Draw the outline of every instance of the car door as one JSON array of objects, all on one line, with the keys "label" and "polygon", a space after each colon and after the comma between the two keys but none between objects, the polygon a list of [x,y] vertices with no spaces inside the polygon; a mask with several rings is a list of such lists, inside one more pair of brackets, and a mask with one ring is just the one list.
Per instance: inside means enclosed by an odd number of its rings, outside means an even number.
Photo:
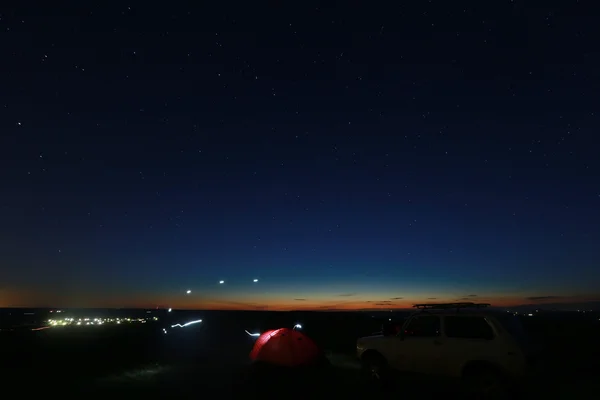
[{"label": "car door", "polygon": [[495,338],[495,332],[484,316],[472,315],[453,315],[444,317],[443,326],[443,330],[444,334],[441,340],[442,344],[439,348],[439,353],[440,357],[437,363],[434,367],[439,374],[450,376],[459,376],[465,363],[472,360],[483,360],[495,363],[499,354],[495,354],[498,347],[493,345]]},{"label": "car door", "polygon": [[439,344],[440,330],[440,317],[433,315],[418,315],[412,317],[405,325],[402,332],[397,336],[395,341],[394,362],[394,367],[401,371],[423,374],[429,374],[433,372],[431,366],[435,361]]}]

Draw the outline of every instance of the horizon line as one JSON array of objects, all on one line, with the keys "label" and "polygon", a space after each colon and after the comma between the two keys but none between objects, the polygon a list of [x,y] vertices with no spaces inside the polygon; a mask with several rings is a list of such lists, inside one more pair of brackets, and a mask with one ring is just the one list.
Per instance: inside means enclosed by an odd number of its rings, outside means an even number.
[{"label": "horizon line", "polygon": [[[56,307],[44,306],[40,307],[24,306],[10,306],[6,307],[0,307],[0,310],[23,309],[29,309],[46,310],[50,311],[55,310],[96,310],[100,309],[113,310],[133,310],[156,311],[168,311],[169,309],[173,311],[208,311],[231,312],[277,312],[281,313],[294,312],[385,312],[416,311],[415,307],[389,308],[370,308],[350,309],[338,308],[308,309],[293,309],[287,310],[263,308],[234,309],[230,308],[193,308],[141,307],[138,306],[128,307]],[[508,306],[488,306],[487,309],[501,310],[509,310],[519,308],[535,308],[543,310],[559,310],[560,307],[582,305],[584,304],[562,303],[560,304],[527,304]],[[591,301],[593,302],[585,302],[590,304],[599,302]]]}]

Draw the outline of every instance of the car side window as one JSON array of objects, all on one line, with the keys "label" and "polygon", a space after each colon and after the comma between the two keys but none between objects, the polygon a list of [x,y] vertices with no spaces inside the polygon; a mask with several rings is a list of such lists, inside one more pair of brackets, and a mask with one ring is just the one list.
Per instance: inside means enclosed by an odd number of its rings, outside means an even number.
[{"label": "car side window", "polygon": [[490,340],[494,338],[494,331],[484,317],[474,316],[447,316],[444,320],[444,330],[446,337],[451,338],[474,339],[479,339]]},{"label": "car side window", "polygon": [[440,318],[437,316],[426,316],[415,316],[411,318],[404,330],[404,337],[435,337],[439,336],[440,332]]}]

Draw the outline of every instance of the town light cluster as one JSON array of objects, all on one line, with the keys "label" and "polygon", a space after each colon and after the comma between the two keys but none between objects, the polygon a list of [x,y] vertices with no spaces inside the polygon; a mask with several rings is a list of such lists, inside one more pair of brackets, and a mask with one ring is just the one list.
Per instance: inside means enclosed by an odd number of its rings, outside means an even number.
[{"label": "town light cluster", "polygon": [[48,325],[52,327],[69,326],[90,326],[109,325],[113,325],[137,323],[145,323],[149,321],[156,321],[159,319],[157,317],[147,318],[72,318],[68,318],[58,319],[50,319],[47,321]]}]

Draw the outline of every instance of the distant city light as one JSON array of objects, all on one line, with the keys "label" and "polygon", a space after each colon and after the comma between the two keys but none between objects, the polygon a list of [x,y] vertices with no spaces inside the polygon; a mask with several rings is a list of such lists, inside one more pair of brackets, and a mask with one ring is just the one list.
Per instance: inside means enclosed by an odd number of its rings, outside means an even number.
[{"label": "distant city light", "polygon": [[169,307],[168,312],[172,312],[172,308],[170,308]]},{"label": "distant city light", "polygon": [[55,319],[51,319],[47,320],[48,327],[80,326],[88,326],[90,325],[99,326],[107,324],[121,324],[122,322],[127,323],[146,323],[149,321],[158,321],[157,317],[149,317],[145,318],[73,318]]},{"label": "distant city light", "polygon": [[254,283],[258,282],[258,279],[254,279],[253,282],[256,282]]},{"label": "distant city light", "polygon": [[224,280],[220,280],[219,283],[219,284],[223,284],[226,282]]},{"label": "distant city light", "polygon": [[191,294],[191,290],[187,290],[186,293],[187,294]]}]

